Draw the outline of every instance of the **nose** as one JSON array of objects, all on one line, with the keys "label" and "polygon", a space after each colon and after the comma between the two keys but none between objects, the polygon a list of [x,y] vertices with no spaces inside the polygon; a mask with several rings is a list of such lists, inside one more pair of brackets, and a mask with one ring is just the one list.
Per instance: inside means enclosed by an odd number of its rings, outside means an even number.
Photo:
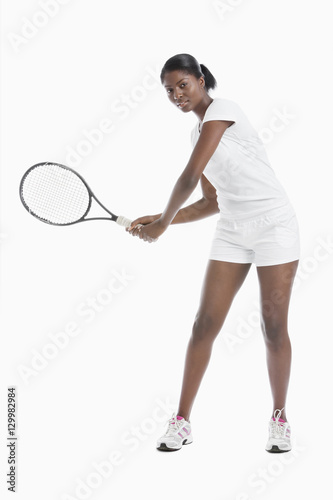
[{"label": "nose", "polygon": [[174,100],[177,100],[182,97],[182,94],[180,90],[175,89],[174,96]]}]

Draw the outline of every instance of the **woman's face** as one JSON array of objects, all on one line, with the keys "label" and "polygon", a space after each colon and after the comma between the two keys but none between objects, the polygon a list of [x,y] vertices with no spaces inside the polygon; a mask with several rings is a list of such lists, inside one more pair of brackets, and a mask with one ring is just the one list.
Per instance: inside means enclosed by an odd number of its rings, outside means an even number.
[{"label": "woman's face", "polygon": [[171,102],[184,112],[192,111],[199,106],[206,94],[206,92],[204,88],[205,84],[204,76],[198,79],[194,76],[186,73],[186,72],[177,70],[165,74],[163,84],[167,92],[169,98]]}]

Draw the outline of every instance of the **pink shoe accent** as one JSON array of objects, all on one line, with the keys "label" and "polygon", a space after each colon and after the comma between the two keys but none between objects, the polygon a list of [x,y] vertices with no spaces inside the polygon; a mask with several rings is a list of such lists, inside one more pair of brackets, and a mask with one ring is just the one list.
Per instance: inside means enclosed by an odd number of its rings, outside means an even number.
[{"label": "pink shoe accent", "polygon": [[[279,417],[279,421],[282,422],[286,422],[286,421],[280,418]],[[272,417],[272,420],[275,421],[275,419],[276,418]]]},{"label": "pink shoe accent", "polygon": [[[184,417],[178,416],[177,415],[177,420],[182,420],[183,418]],[[174,423],[176,422],[171,422],[172,425],[176,424]]]}]

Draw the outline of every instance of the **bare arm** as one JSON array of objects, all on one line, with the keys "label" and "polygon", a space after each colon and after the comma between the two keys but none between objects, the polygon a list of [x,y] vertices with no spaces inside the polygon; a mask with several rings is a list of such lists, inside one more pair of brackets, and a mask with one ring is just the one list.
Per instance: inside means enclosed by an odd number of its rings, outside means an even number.
[{"label": "bare arm", "polygon": [[181,223],[194,222],[218,213],[219,209],[217,201],[216,189],[214,187],[202,173],[200,181],[203,195],[201,199],[190,205],[179,210],[178,212],[170,224],[177,224]]},{"label": "bare arm", "polygon": [[[203,197],[190,205],[180,209],[172,221],[171,225],[183,223],[195,222],[196,221],[213,215],[219,212],[219,207],[218,207],[216,191],[214,187],[202,173],[201,180],[201,184]],[[147,224],[153,222],[161,217],[162,213],[159,214],[140,217],[132,222],[133,226],[140,223],[143,224]]]},{"label": "bare arm", "polygon": [[[208,162],[215,151],[226,129],[235,122],[231,121],[218,120],[214,121],[209,121],[204,123],[199,138],[186,167],[177,181],[174,187],[166,207],[162,214],[157,218],[150,216],[149,218],[154,220],[142,220],[140,224],[138,219],[131,222],[131,227],[126,229],[134,236],[138,236],[142,239],[149,242],[156,241],[160,235],[164,232],[171,223],[189,222],[200,219],[217,212],[216,191],[215,192],[215,201],[213,201],[214,196],[205,196],[197,202],[181,210],[182,206],[194,190],[198,183]],[[202,182],[206,182],[204,178]]]},{"label": "bare arm", "polygon": [[[173,220],[181,207],[194,190],[208,162],[215,151],[219,143],[224,132],[233,122],[229,121],[210,121],[203,124],[200,136],[187,165],[183,172],[177,181],[172,192],[168,203],[159,220],[163,227],[167,227]],[[206,203],[200,200],[201,207]]]}]

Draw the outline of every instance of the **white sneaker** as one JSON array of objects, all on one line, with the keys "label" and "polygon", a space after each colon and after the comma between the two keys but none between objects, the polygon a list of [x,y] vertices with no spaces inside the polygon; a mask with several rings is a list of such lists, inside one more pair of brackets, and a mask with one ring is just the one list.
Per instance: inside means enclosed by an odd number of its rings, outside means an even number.
[{"label": "white sneaker", "polygon": [[280,418],[283,408],[280,410],[274,410],[274,417],[271,418],[269,422],[269,438],[265,448],[269,452],[274,453],[278,453],[287,452],[291,450],[291,428],[288,422]]},{"label": "white sneaker", "polygon": [[193,440],[190,422],[186,421],[184,418],[173,413],[172,417],[168,421],[168,428],[166,432],[162,437],[158,439],[157,444],[157,449],[161,451],[176,451],[182,448],[182,445],[189,444],[193,442]]}]

